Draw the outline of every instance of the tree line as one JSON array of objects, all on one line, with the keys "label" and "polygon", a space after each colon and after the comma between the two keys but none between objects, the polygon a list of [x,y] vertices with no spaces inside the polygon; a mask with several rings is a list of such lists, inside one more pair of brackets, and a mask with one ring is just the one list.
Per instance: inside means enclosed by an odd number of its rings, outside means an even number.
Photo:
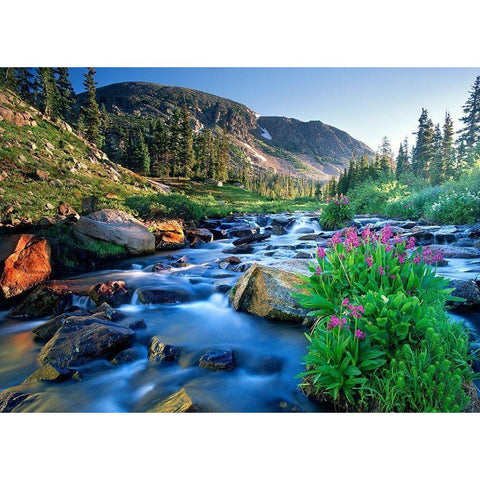
[{"label": "tree line", "polygon": [[462,126],[456,132],[450,113],[446,112],[443,125],[433,123],[429,116],[427,109],[423,108],[418,121],[418,127],[415,133],[416,142],[410,149],[407,138],[399,145],[398,156],[394,157],[389,141],[385,136],[374,158],[370,158],[365,155],[358,158],[353,154],[348,166],[337,179],[333,177],[324,185],[323,190],[325,195],[345,194],[359,184],[369,180],[375,180],[381,175],[394,176],[398,179],[405,179],[413,176],[427,180],[430,185],[438,185],[450,180],[457,179],[463,171],[473,166],[476,160],[480,155],[480,76],[477,76],[471,89],[467,100],[463,107],[463,115],[460,119]]}]

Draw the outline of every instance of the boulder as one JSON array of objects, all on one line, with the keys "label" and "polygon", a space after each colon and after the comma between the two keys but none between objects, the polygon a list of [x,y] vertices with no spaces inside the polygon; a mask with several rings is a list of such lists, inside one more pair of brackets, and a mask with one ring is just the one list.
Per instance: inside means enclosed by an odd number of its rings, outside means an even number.
[{"label": "boulder", "polygon": [[249,237],[258,233],[259,233],[259,229],[257,228],[247,226],[243,226],[241,227],[236,227],[229,230],[229,235],[238,238]]},{"label": "boulder", "polygon": [[159,338],[155,336],[151,340],[149,348],[149,359],[153,364],[158,365],[164,362],[175,361],[180,351],[178,347],[171,345],[163,343]]},{"label": "boulder", "polygon": [[73,232],[76,237],[87,244],[93,240],[99,240],[121,246],[125,247],[128,253],[135,255],[153,254],[155,250],[155,237],[144,225],[129,214],[121,211],[115,210],[104,209],[80,218],[73,228]]},{"label": "boulder", "polygon": [[122,350],[130,347],[134,337],[134,332],[130,329],[105,320],[88,318],[90,319],[77,319],[65,323],[45,345],[41,350],[38,358],[42,365],[50,363],[62,368],[68,368],[72,366],[81,365],[95,359],[109,355],[113,355]]},{"label": "boulder", "polygon": [[226,350],[214,348],[209,350],[202,355],[199,360],[199,366],[206,369],[214,371],[221,370],[228,370],[230,371],[234,369],[236,365],[234,353],[232,350]]},{"label": "boulder", "polygon": [[186,233],[185,231],[187,237],[191,242],[196,238],[200,238],[203,242],[208,243],[212,242],[214,237],[212,232],[209,230],[205,228],[196,228],[198,229],[186,230]]},{"label": "boulder", "polygon": [[233,240],[233,245],[237,246],[240,245],[244,245],[263,241],[271,237],[271,233],[265,233],[263,234],[256,234],[245,237],[240,238],[234,241]]},{"label": "boulder", "polygon": [[69,379],[75,376],[79,380],[79,375],[77,371],[70,369],[61,368],[51,364],[47,364],[42,366],[38,369],[26,379],[22,383],[31,383],[43,381],[59,383]]},{"label": "boulder", "polygon": [[280,225],[273,225],[272,228],[272,232],[276,235],[285,235],[287,232],[286,228],[284,226]]},{"label": "boulder", "polygon": [[112,307],[117,307],[123,304],[130,303],[132,296],[132,291],[129,289],[124,281],[118,280],[120,281],[112,281],[96,284],[90,291],[89,295],[96,305],[101,305],[105,302]]},{"label": "boulder", "polygon": [[480,305],[480,289],[477,283],[473,280],[452,280],[450,284],[450,288],[455,288],[451,295],[463,298],[467,301],[463,302],[450,301],[446,303],[455,309],[465,309],[478,308]]},{"label": "boulder", "polygon": [[242,244],[232,248],[223,250],[222,253],[235,255],[240,254],[248,254],[253,253],[253,247],[249,244]]},{"label": "boulder", "polygon": [[120,365],[133,362],[134,361],[138,358],[138,354],[136,350],[132,348],[128,348],[128,349],[122,351],[115,355],[110,361],[111,364],[116,365]]},{"label": "boulder", "polygon": [[58,315],[46,322],[33,328],[32,332],[37,340],[46,341],[50,340],[55,334],[63,325],[67,320],[74,321],[76,318],[81,319],[92,318],[80,309],[76,312],[65,313]]},{"label": "boulder", "polygon": [[428,246],[434,254],[440,253],[445,258],[480,258],[480,249],[472,247],[463,247],[448,245],[438,245],[429,245]]},{"label": "boulder", "polygon": [[89,196],[83,200],[81,205],[83,214],[88,214],[93,212],[97,210],[98,209],[99,201],[98,197],[94,196]]},{"label": "boulder", "polygon": [[142,319],[135,321],[128,325],[129,328],[133,330],[146,329],[147,327],[147,326],[144,320]]},{"label": "boulder", "polygon": [[37,318],[58,315],[64,312],[71,304],[72,294],[77,292],[70,286],[61,282],[51,281],[38,286],[18,305],[11,310],[8,315],[12,318]]},{"label": "boulder", "polygon": [[185,290],[177,289],[173,290],[173,289],[164,288],[162,289],[142,289],[137,292],[139,302],[145,304],[175,304],[190,301],[190,293]]},{"label": "boulder", "polygon": [[155,237],[155,250],[172,250],[184,248],[186,245],[186,239],[181,222],[174,220],[167,220],[159,222],[155,222],[150,226]]},{"label": "boulder", "polygon": [[296,286],[302,282],[296,274],[269,266],[253,264],[240,278],[230,294],[230,299],[235,309],[264,317],[270,320],[281,322],[305,323],[308,311],[300,306],[292,294],[297,291]]},{"label": "boulder", "polygon": [[58,216],[59,215],[67,217],[72,215],[73,216],[79,217],[78,213],[74,210],[71,206],[64,202],[60,203],[57,209]]},{"label": "boulder", "polygon": [[164,273],[164,272],[172,270],[173,267],[170,265],[165,264],[160,262],[157,262],[152,268],[152,272],[157,273]]},{"label": "boulder", "polygon": [[35,237],[34,235],[21,234],[15,235],[2,236],[0,243],[0,305],[4,302],[17,296],[29,290],[48,279],[51,273],[51,252],[49,243],[46,239]]},{"label": "boulder", "polygon": [[288,216],[284,215],[282,215],[278,216],[272,217],[271,225],[274,226],[281,226],[286,227],[292,224],[295,220],[295,218],[293,217]]},{"label": "boulder", "polygon": [[206,243],[201,238],[197,237],[196,236],[190,244],[190,248],[196,249],[198,248],[202,248]]},{"label": "boulder", "polygon": [[181,388],[179,391],[171,395],[167,398],[156,403],[146,411],[150,413],[180,413],[193,412],[199,409],[193,401],[184,388]]}]

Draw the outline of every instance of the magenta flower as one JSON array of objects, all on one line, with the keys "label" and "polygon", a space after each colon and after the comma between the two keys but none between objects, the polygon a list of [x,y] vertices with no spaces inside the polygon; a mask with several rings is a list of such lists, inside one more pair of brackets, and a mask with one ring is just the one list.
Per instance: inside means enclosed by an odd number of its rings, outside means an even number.
[{"label": "magenta flower", "polygon": [[393,245],[389,244],[385,247],[385,251],[387,252],[389,252],[393,249]]},{"label": "magenta flower", "polygon": [[318,257],[323,259],[326,255],[325,249],[321,247],[318,247],[317,250],[317,255]]},{"label": "magenta flower", "polygon": [[398,257],[400,265],[403,265],[404,264],[406,255],[405,254],[402,254],[398,255]]},{"label": "magenta flower", "polygon": [[419,264],[421,261],[421,259],[419,255],[417,253],[417,255],[413,260],[413,261],[415,264]]},{"label": "magenta flower", "polygon": [[319,276],[321,275],[323,270],[322,269],[322,268],[318,266],[316,269],[315,275]]},{"label": "magenta flower", "polygon": [[348,298],[349,297],[345,297],[342,302],[342,305],[345,306],[349,304],[350,302]]},{"label": "magenta flower", "polygon": [[406,249],[411,249],[415,248],[416,242],[416,241],[415,237],[410,237],[406,245]]},{"label": "magenta flower", "polygon": [[385,272],[382,266],[379,266],[377,269],[377,271],[381,274],[379,275],[384,275],[385,273]]},{"label": "magenta flower", "polygon": [[360,339],[364,339],[366,336],[364,332],[363,332],[359,329],[358,328],[355,332],[355,338]]},{"label": "magenta flower", "polygon": [[365,261],[370,268],[373,264],[373,260],[372,256],[368,256],[370,257],[365,257]]}]

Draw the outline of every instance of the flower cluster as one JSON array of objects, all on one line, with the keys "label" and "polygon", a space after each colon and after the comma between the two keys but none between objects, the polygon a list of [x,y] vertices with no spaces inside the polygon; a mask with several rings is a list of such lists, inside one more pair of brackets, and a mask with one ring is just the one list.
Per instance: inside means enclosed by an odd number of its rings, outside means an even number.
[{"label": "flower cluster", "polygon": [[349,205],[350,203],[350,201],[348,197],[342,194],[341,195],[325,199],[325,203],[328,204],[333,203],[337,205]]}]

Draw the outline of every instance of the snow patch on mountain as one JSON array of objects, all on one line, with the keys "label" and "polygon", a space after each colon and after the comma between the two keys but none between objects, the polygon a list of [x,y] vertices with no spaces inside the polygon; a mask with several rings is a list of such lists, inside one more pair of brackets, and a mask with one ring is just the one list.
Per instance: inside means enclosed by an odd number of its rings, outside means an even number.
[{"label": "snow patch on mountain", "polygon": [[263,162],[266,162],[267,160],[265,157],[260,154],[254,149],[249,145],[247,143],[243,142],[243,144],[246,148],[252,152],[254,156]]},{"label": "snow patch on mountain", "polygon": [[261,136],[268,140],[272,140],[272,138],[270,134],[266,128],[260,126],[260,127],[262,131]]}]

